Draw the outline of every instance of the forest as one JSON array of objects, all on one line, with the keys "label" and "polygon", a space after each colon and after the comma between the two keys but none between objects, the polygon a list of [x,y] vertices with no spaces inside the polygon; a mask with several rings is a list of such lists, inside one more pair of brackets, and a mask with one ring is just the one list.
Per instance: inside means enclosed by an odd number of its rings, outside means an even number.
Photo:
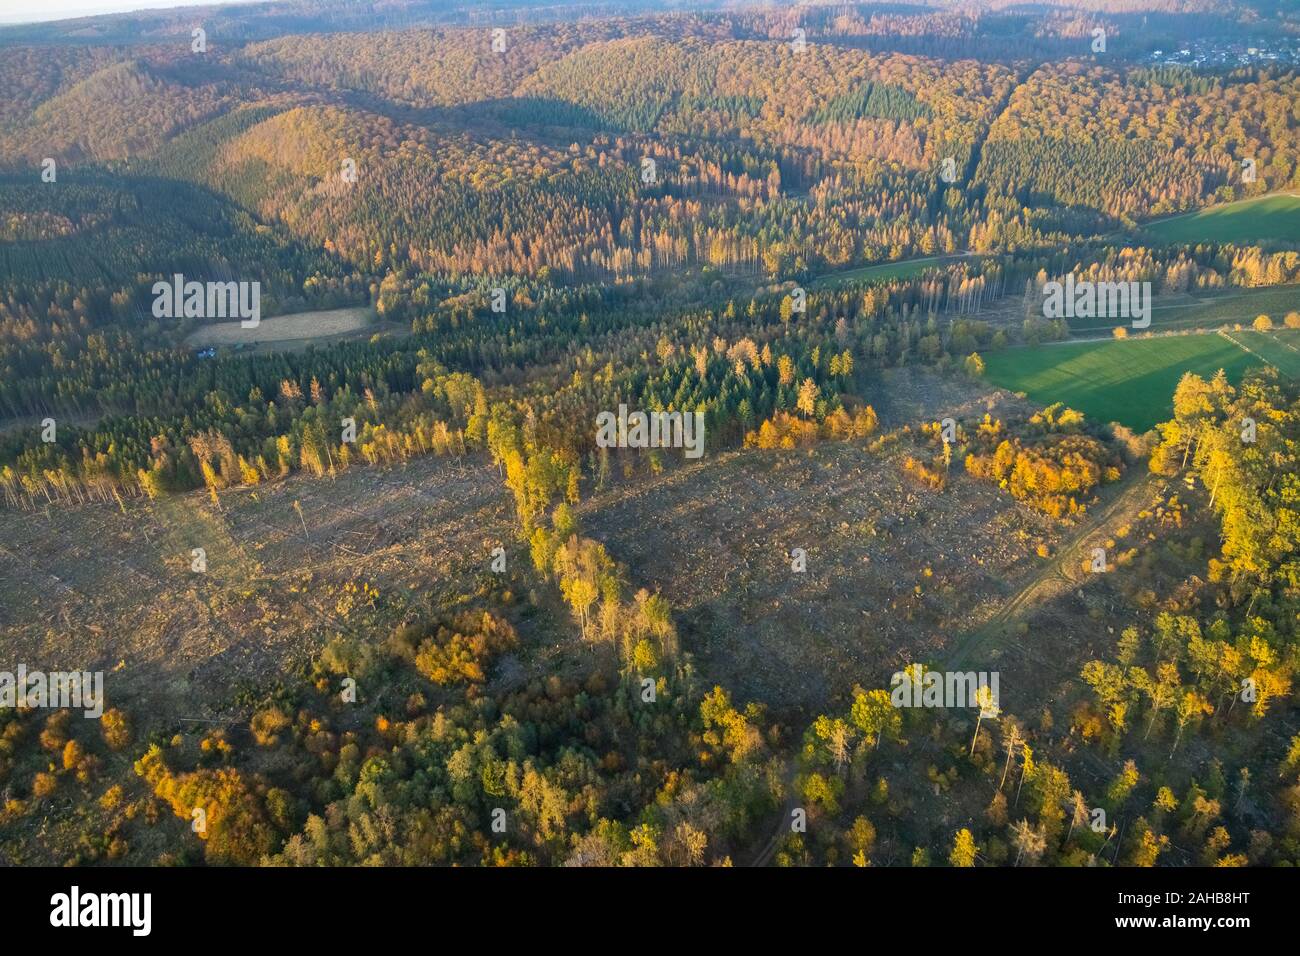
[{"label": "forest", "polygon": [[[1300,60],[1247,54],[1228,66],[1162,62],[1156,51],[1300,39],[1300,19],[1283,5],[1184,0],[957,5],[713,6],[666,14],[647,2],[569,17],[565,4],[515,3],[508,18],[465,5],[404,0],[382,14],[306,0],[0,27],[0,672],[24,665],[106,672],[104,716],[0,706],[0,861],[13,865],[1130,867],[1300,866],[1300,362],[1300,217],[1280,206],[1269,235],[1162,230],[1167,218],[1300,193]],[[1088,343],[1167,342],[1177,335],[1242,351],[1232,370],[1181,369],[1172,393],[1135,374],[1120,399],[1150,405],[1149,431],[992,384],[988,356],[1067,357]],[[259,285],[264,323],[350,307],[366,313],[361,328],[278,341],[263,328],[211,347],[195,339],[216,317],[156,318],[153,286],[173,276]],[[1066,274],[1087,282],[1151,282],[1156,304],[1151,328],[1045,318],[1040,290]],[[603,446],[593,423],[617,407],[703,415],[706,454]],[[1005,693],[974,708],[896,706],[890,678],[915,673],[1000,672]],[[757,649],[720,665],[723,630]],[[1258,315],[1257,293],[1291,305]]]}]

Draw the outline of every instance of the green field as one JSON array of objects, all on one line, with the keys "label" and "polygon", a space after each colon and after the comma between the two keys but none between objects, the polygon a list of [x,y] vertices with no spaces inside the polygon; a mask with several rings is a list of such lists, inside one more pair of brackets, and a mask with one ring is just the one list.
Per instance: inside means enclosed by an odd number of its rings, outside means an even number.
[{"label": "green field", "polygon": [[1220,242],[1253,243],[1269,241],[1300,242],[1300,195],[1271,195],[1207,208],[1190,213],[1148,223],[1141,228],[1163,243],[1194,243],[1203,241]]},{"label": "green field", "polygon": [[1234,332],[1229,333],[1232,339],[1254,352],[1284,375],[1293,378],[1300,378],[1300,333],[1290,331],[1263,333],[1251,331],[1247,332]]},{"label": "green field", "polygon": [[1233,342],[1218,333],[1141,339],[1082,342],[1005,350],[985,355],[987,380],[996,385],[1023,393],[1042,405],[1063,402],[1096,422],[1115,421],[1142,432],[1171,416],[1173,390],[1184,372],[1191,371],[1208,378],[1221,368],[1235,385],[1250,367],[1268,363],[1290,377],[1300,375],[1300,333],[1232,332]]},{"label": "green field", "polygon": [[[1216,329],[1224,325],[1240,324],[1247,327],[1261,314],[1270,316],[1275,325],[1281,325],[1287,312],[1300,311],[1300,285],[1257,288],[1236,288],[1212,294],[1163,294],[1156,291],[1153,297],[1151,329]],[[1127,324],[1114,319],[1068,319],[1072,333],[1109,333],[1116,325]]]}]

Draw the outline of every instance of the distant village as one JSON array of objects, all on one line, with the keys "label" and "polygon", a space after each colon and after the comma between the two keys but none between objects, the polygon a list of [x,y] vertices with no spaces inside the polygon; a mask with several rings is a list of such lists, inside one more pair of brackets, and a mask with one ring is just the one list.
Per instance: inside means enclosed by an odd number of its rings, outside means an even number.
[{"label": "distant village", "polygon": [[1168,65],[1182,65],[1201,68],[1214,68],[1267,65],[1273,63],[1288,65],[1300,64],[1300,38],[1282,37],[1254,39],[1247,41],[1232,41],[1205,39],[1194,41],[1187,46],[1174,50],[1153,50],[1148,57],[1151,62]]}]

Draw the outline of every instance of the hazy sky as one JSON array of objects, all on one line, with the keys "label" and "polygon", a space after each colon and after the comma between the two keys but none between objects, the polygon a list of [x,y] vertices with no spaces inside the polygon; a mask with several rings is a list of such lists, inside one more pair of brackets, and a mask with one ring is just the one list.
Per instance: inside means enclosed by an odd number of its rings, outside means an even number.
[{"label": "hazy sky", "polygon": [[[202,5],[211,5],[231,0],[0,0],[0,23],[14,23],[53,20],[107,13],[159,8]],[[235,2],[253,2],[253,0],[232,0]]]}]

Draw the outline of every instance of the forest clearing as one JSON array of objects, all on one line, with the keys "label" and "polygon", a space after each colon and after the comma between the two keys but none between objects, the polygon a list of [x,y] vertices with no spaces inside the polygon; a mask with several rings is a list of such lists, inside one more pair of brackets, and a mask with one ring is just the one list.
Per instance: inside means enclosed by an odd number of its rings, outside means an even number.
[{"label": "forest clearing", "polygon": [[371,329],[375,324],[374,310],[368,307],[352,307],[272,316],[264,318],[254,327],[245,327],[238,321],[201,326],[189,335],[187,343],[196,348],[232,346],[245,347],[262,345],[303,347],[310,344],[318,344],[351,336]]}]

